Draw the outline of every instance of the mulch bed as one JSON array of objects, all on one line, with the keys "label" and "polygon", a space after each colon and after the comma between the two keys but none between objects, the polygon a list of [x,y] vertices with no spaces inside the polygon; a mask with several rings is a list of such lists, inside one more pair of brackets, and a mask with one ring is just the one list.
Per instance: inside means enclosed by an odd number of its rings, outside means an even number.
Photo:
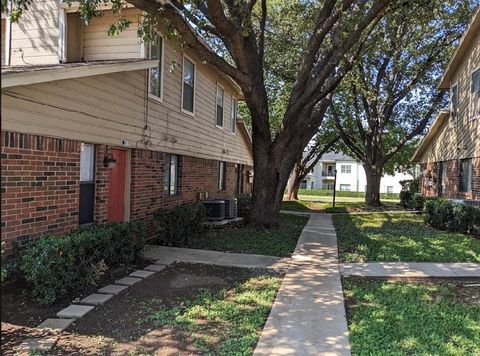
[{"label": "mulch bed", "polygon": [[[192,298],[203,289],[214,291],[232,287],[236,284],[265,271],[204,265],[175,264],[137,284],[121,295],[114,298],[77,321],[69,328],[61,334],[54,350],[48,354],[59,355],[81,354],[86,355],[100,355],[156,354],[167,355],[191,355],[200,354],[189,336],[178,330],[173,330],[167,327],[155,328],[154,324],[140,323],[142,317],[142,302],[151,298],[159,298],[165,306],[173,306],[181,300]],[[32,321],[54,316],[65,304],[42,309],[23,296],[15,304],[11,289],[6,302],[2,301],[2,348],[5,355],[14,354],[13,349],[27,337],[36,336],[40,332],[30,327],[39,324]],[[16,308],[17,319],[14,312]]]}]

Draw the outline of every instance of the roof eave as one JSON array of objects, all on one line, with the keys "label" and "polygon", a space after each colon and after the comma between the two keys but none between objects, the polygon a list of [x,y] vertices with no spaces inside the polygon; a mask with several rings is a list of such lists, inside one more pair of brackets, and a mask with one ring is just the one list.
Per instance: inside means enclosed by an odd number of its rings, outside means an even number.
[{"label": "roof eave", "polygon": [[430,127],[429,130],[420,143],[417,148],[411,159],[413,161],[418,162],[422,156],[432,139],[436,134],[441,126],[449,116],[450,112],[447,110],[441,110],[433,123]]},{"label": "roof eave", "polygon": [[462,61],[466,51],[467,51],[473,42],[473,40],[477,34],[480,30],[480,6],[474,14],[473,18],[464,34],[461,39],[459,45],[449,63],[442,77],[438,86],[438,89],[442,89],[445,90],[450,88],[451,80],[455,72]]},{"label": "roof eave", "polygon": [[109,64],[99,63],[85,64],[81,66],[77,66],[61,68],[56,67],[49,69],[37,70],[20,72],[2,73],[1,89],[23,85],[27,85],[66,79],[70,79],[119,72],[131,71],[145,69],[153,66],[159,61],[153,60],[136,60],[138,61],[115,63],[107,63]]}]

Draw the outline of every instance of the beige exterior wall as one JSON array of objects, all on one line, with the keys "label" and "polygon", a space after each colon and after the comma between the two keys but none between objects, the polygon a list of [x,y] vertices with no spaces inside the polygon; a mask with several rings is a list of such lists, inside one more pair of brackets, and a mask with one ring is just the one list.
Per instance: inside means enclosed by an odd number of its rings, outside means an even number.
[{"label": "beige exterior wall", "polygon": [[12,23],[11,36],[11,54],[10,65],[25,65],[54,64],[59,62],[58,56],[59,26],[59,2],[55,0],[37,0],[30,3],[27,10],[23,13],[21,19],[18,23]]},{"label": "beige exterior wall", "polygon": [[451,117],[444,123],[426,149],[420,160],[420,163],[434,162],[473,157],[480,157],[480,118],[473,117],[471,90],[471,73],[480,67],[480,33],[477,33],[475,38],[462,63],[456,71],[452,79],[450,86],[458,85],[459,99],[458,118],[457,122]]},{"label": "beige exterior wall", "polygon": [[[135,147],[141,137],[144,124],[146,87],[147,70],[133,71],[14,87],[2,91],[2,128],[6,130],[66,138],[89,142],[119,146],[122,140],[128,140],[128,147]],[[152,150],[162,151],[197,157],[235,162],[252,165],[252,157],[250,147],[238,127],[236,134],[232,134],[231,121],[231,99],[234,92],[227,82],[220,81],[225,88],[224,130],[215,126],[215,99],[217,78],[209,67],[196,61],[196,82],[195,113],[194,117],[181,112],[182,54],[165,44],[164,64],[174,62],[179,63],[172,72],[164,68],[164,88],[163,103],[149,97],[148,101],[148,124],[151,129]]]},{"label": "beige exterior wall", "polygon": [[83,51],[84,59],[88,61],[95,60],[129,59],[136,58],[141,58],[141,45],[137,33],[139,18],[142,12],[140,10],[132,8],[125,11],[125,17],[131,21],[129,28],[124,31],[117,37],[108,36],[107,30],[111,24],[115,24],[118,20],[118,16],[114,15],[111,10],[104,12],[104,16],[93,19],[88,26],[84,26],[83,41]]}]

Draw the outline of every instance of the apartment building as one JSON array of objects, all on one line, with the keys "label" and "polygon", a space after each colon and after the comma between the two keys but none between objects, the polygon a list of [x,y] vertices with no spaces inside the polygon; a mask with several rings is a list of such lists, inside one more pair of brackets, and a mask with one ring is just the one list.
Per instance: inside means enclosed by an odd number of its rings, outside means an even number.
[{"label": "apartment building", "polygon": [[210,198],[224,198],[251,191],[253,179],[251,137],[244,123],[237,119],[237,106],[242,94],[237,84],[229,77],[202,62],[194,52],[178,50],[160,32],[153,43],[143,44],[136,35],[142,11],[130,6],[124,13],[133,24],[116,38],[107,34],[108,26],[118,20],[107,4],[99,9],[105,13],[86,26],[80,18],[75,3],[71,6],[55,0],[40,0],[31,3],[18,23],[11,23],[6,15],[2,13],[2,94],[1,121],[2,241],[7,241],[7,255],[15,241],[21,248],[39,236],[47,234],[62,234],[84,224],[145,220],[151,233],[155,231],[153,212],[157,209]]}]

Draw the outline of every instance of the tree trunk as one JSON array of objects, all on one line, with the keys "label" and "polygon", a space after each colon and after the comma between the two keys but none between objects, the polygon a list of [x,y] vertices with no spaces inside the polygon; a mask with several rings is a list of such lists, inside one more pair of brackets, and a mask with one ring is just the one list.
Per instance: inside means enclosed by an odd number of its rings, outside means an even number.
[{"label": "tree trunk", "polygon": [[280,160],[278,163],[271,160],[268,164],[264,164],[259,167],[256,163],[254,171],[254,180],[252,200],[249,217],[249,223],[256,226],[269,227],[276,225],[278,222],[280,209],[288,179],[288,168],[285,163]]},{"label": "tree trunk", "polygon": [[367,185],[365,199],[365,205],[370,206],[376,207],[382,205],[380,199],[380,186],[382,175],[383,165],[379,165],[373,166],[366,163],[364,166],[366,175]]},{"label": "tree trunk", "polygon": [[294,200],[298,200],[298,193],[300,185],[301,179],[301,165],[298,161],[295,165],[287,185],[287,197],[286,199],[290,201]]}]

